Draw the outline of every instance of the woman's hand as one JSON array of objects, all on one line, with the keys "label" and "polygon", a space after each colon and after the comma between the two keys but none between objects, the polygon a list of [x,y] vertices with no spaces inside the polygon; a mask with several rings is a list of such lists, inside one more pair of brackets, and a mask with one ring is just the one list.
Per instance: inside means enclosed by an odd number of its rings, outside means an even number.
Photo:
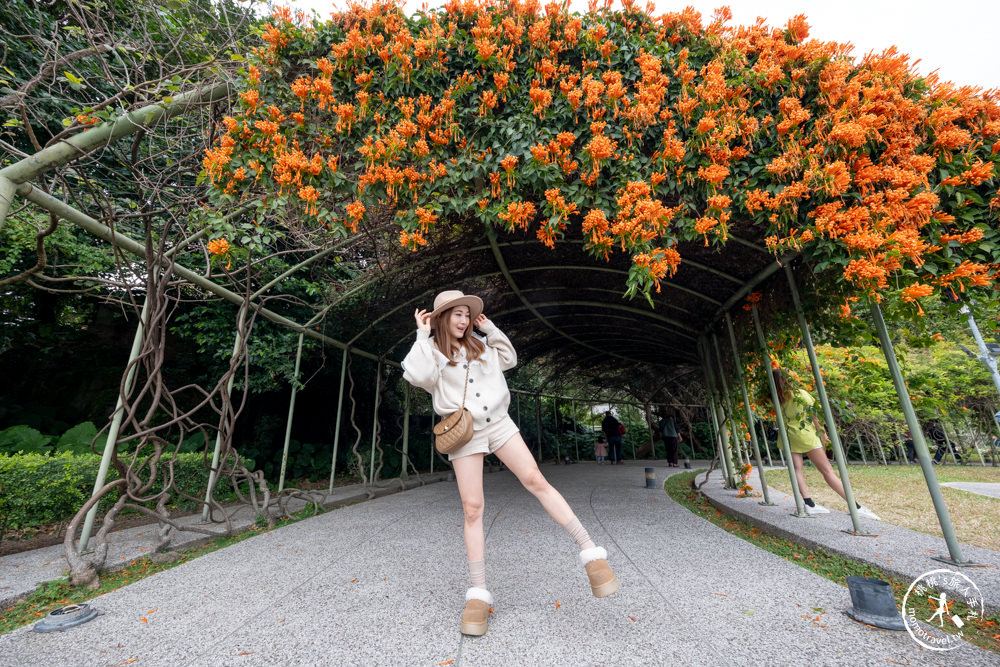
[{"label": "woman's hand", "polygon": [[489,321],[488,317],[484,314],[480,313],[477,317],[473,323],[474,327],[480,328]]},{"label": "woman's hand", "polygon": [[426,331],[430,331],[430,319],[431,315],[424,309],[417,309],[415,312],[415,318],[418,330]]}]

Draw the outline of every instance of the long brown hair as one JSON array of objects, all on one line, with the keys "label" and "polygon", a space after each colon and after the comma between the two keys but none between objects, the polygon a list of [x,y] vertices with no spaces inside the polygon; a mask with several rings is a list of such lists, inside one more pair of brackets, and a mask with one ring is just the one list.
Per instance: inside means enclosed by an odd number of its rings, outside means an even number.
[{"label": "long brown hair", "polygon": [[473,328],[470,320],[470,326],[464,331],[462,338],[455,339],[448,330],[447,322],[450,318],[453,307],[440,314],[432,323],[433,338],[437,347],[449,360],[449,365],[457,365],[454,355],[455,348],[460,346],[465,349],[467,359],[471,361],[480,357],[485,349],[485,345],[478,339],[471,335]]},{"label": "long brown hair", "polygon": [[773,369],[772,374],[780,401],[783,403],[787,401],[791,396],[792,392],[780,369]]}]

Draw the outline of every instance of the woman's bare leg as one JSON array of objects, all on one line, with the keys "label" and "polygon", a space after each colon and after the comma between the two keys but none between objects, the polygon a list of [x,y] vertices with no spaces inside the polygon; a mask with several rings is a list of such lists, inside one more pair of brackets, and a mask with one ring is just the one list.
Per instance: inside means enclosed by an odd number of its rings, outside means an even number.
[{"label": "woman's bare leg", "polygon": [[842,482],[834,472],[823,448],[816,448],[807,453],[810,460],[820,473],[830,488],[847,501]]},{"label": "woman's bare leg", "polygon": [[498,449],[494,453],[515,475],[525,488],[537,498],[547,512],[560,526],[564,526],[575,518],[575,514],[563,497],[545,478],[539,469],[535,460],[525,443],[521,435],[517,433]]},{"label": "woman's bare leg", "polygon": [[468,561],[473,562],[484,560],[485,542],[483,523],[484,500],[483,481],[483,468],[484,454],[475,454],[455,459],[451,462],[456,478],[464,512],[464,537]]},{"label": "woman's bare leg", "polygon": [[802,454],[792,452],[792,458],[795,475],[798,484],[800,495],[804,498],[810,498],[811,496],[803,474],[803,459]]}]

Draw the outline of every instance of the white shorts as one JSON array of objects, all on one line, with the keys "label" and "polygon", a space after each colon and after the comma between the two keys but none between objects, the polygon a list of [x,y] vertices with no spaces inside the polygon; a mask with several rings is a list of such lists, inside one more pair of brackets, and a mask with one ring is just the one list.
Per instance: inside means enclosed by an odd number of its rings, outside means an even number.
[{"label": "white shorts", "polygon": [[505,416],[481,430],[475,431],[471,440],[455,452],[448,455],[449,461],[462,457],[480,453],[491,454],[495,452],[520,430],[509,415]]}]

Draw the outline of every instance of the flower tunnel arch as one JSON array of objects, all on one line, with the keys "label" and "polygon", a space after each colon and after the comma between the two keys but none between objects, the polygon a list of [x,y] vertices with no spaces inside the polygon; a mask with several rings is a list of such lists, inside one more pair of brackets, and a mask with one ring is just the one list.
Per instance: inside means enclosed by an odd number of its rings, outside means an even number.
[{"label": "flower tunnel arch", "polygon": [[[1000,249],[995,172],[1000,136],[1000,110],[992,95],[915,77],[906,58],[891,50],[854,62],[847,46],[810,40],[804,19],[783,27],[729,27],[725,10],[706,23],[692,10],[653,17],[631,3],[578,16],[555,4],[452,1],[441,10],[406,17],[394,3],[355,5],[325,21],[278,9],[229,88],[153,105],[177,114],[194,105],[232,99],[231,109],[197,107],[216,116],[202,163],[207,200],[166,243],[140,243],[36,189],[29,181],[158,118],[140,114],[97,126],[0,172],[0,193],[8,206],[15,193],[146,259],[159,273],[144,292],[167,300],[172,275],[240,305],[242,315],[262,316],[336,348],[391,365],[404,355],[414,308],[426,307],[437,290],[454,287],[479,294],[515,341],[525,361],[544,360],[561,374],[602,379],[613,386],[651,396],[673,377],[706,368],[706,400],[723,410],[723,382],[743,373],[740,364],[709,344],[735,322],[743,350],[756,349],[751,304],[776,326],[798,324],[788,316],[797,279],[811,326],[836,327],[850,322],[859,301],[899,316],[915,317],[923,299],[942,294],[994,301]],[[306,269],[337,278],[311,305],[283,294],[284,281]],[[246,327],[241,328],[228,374],[229,388],[245,362]],[[222,407],[219,432],[226,433],[239,410]],[[317,332],[317,323],[333,321],[338,335]],[[286,302],[309,322],[279,314]],[[723,411],[732,422],[740,418],[731,405]],[[212,396],[229,397],[223,381]]]}]

